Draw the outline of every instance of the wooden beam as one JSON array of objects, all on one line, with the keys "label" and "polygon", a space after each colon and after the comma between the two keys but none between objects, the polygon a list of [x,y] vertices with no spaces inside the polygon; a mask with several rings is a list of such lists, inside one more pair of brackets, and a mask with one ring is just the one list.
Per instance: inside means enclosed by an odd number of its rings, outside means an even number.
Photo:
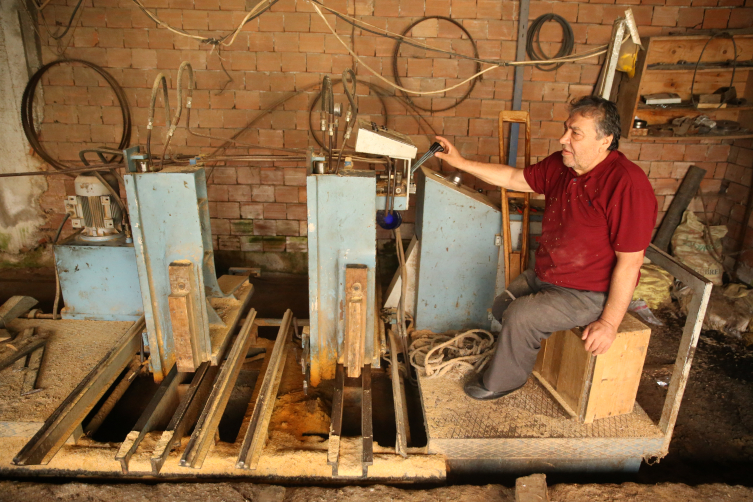
[{"label": "wooden beam", "polygon": [[145,319],[143,314],[126,332],[113,347],[59,406],[45,422],[41,428],[13,459],[14,465],[36,465],[47,463],[57,452],[126,367],[141,346],[141,335],[145,325]]},{"label": "wooden beam", "polygon": [[268,429],[287,354],[286,345],[290,335],[293,316],[292,312],[289,308],[285,313],[273,348],[269,360],[259,395],[255,404],[249,427],[246,432],[236,464],[236,468],[249,469],[256,469],[268,435]]},{"label": "wooden beam", "polygon": [[19,295],[10,297],[0,308],[0,328],[6,328],[9,322],[28,311],[38,303],[36,299],[26,296],[17,296]]},{"label": "wooden beam", "polygon": [[21,392],[21,395],[29,394],[35,391],[40,369],[44,355],[46,345],[42,345],[27,356],[28,358],[28,363],[25,369],[24,380]]},{"label": "wooden beam", "polygon": [[180,461],[182,466],[189,466],[193,468],[201,468],[206,455],[213,444],[216,432],[241,368],[244,362],[252,340],[250,335],[256,311],[251,309],[221,369],[208,400]]},{"label": "wooden beam", "polygon": [[178,402],[178,386],[186,380],[188,373],[179,373],[175,364],[157,390],[131,432],[126,437],[115,456],[121,465],[122,472],[127,475],[129,462],[144,437],[163,421],[169,410],[174,409]]}]

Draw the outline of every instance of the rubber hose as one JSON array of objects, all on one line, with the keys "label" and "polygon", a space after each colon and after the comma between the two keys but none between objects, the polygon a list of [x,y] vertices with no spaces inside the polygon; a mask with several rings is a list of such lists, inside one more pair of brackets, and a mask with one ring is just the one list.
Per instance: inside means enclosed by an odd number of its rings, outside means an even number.
[{"label": "rubber hose", "polygon": [[[567,56],[572,53],[574,46],[574,35],[571,27],[567,20],[556,14],[549,13],[538,17],[530,24],[527,34],[526,41],[526,52],[530,60],[534,61],[543,60],[548,60]],[[555,56],[549,56],[544,52],[540,42],[540,32],[544,24],[551,21],[555,21],[562,27],[563,35],[563,39],[559,50]],[[535,65],[540,71],[554,71],[564,64],[564,63],[554,63]],[[536,45],[534,48],[534,41]]]}]

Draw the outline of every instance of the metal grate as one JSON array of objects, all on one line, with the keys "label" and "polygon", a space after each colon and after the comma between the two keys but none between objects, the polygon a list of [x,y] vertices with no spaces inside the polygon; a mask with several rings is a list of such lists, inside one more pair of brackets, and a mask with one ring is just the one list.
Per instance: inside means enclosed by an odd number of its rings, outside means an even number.
[{"label": "metal grate", "polygon": [[492,401],[477,401],[465,396],[462,387],[463,382],[446,379],[429,379],[420,376],[419,381],[429,437],[433,439],[552,438],[662,438],[661,432],[637,403],[630,414],[596,420],[591,424],[582,424],[565,413],[557,403],[535,379],[530,378],[523,388],[507,397]]}]

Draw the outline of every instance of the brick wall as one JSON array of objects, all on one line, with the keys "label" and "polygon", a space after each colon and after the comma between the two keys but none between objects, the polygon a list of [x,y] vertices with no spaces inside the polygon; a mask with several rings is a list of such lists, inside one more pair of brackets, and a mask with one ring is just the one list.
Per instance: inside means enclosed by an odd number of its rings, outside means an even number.
[{"label": "brick wall", "polygon": [[[746,223],[741,247],[740,234],[743,223],[747,199],[753,173],[753,141],[747,139],[735,141],[731,148],[723,184],[724,197],[720,198],[716,208],[716,218],[718,223],[727,225],[729,232],[725,240],[725,248],[731,252],[743,250],[739,256],[740,266],[737,272],[742,280],[746,282],[753,282],[753,233],[751,220]],[[730,269],[733,265],[735,260],[728,256],[726,264]]]},{"label": "brick wall", "polygon": [[[177,66],[184,60],[192,62],[197,82],[190,124],[199,133],[226,138],[257,117],[255,125],[238,138],[247,143],[280,147],[303,147],[314,144],[308,133],[308,110],[323,73],[338,77],[344,68],[354,67],[360,79],[383,85],[347,53],[305,0],[282,0],[243,30],[233,45],[219,53],[206,46],[158,27],[128,0],[84,0],[85,7],[66,53],[68,57],[85,59],[105,67],[126,89],[134,122],[132,144],[145,145],[148,101],[153,80],[160,71],[167,76],[174,108]],[[209,192],[215,248],[245,262],[259,261],[264,252],[297,253],[306,251],[305,171],[301,163],[240,163],[216,166],[210,180]],[[530,19],[549,12],[560,14],[572,24],[577,54],[608,42],[613,20],[628,7],[632,8],[642,37],[682,33],[692,29],[737,28],[753,25],[752,0],[630,0],[617,4],[609,0],[587,2],[531,1]],[[481,161],[498,161],[497,113],[511,106],[513,69],[499,68],[485,74],[466,101],[447,111],[425,115],[426,123],[417,121],[399,101],[387,97],[383,104],[364,84],[358,87],[361,113],[380,122],[385,106],[389,114],[388,126],[413,136],[421,151],[430,145],[434,131],[453,139],[464,155]],[[113,94],[88,70],[66,66],[51,71],[44,81],[44,111],[43,138],[50,151],[62,159],[76,159],[83,145],[116,144],[122,127]],[[518,2],[497,0],[326,0],[326,5],[397,33],[422,16],[449,16],[461,22],[476,40],[481,58],[515,59]],[[689,165],[695,164],[709,170],[702,189],[709,194],[706,210],[715,212],[720,185],[727,174],[727,158],[742,148],[718,141],[670,142],[621,143],[621,150],[647,172],[659,198],[660,219]],[[569,99],[591,93],[602,61],[594,58],[550,72],[526,68],[522,108],[531,112],[533,131],[532,151],[535,161],[557,150]],[[170,25],[204,36],[226,34],[240,22],[252,0],[144,0],[144,4]],[[429,90],[456,84],[475,72],[472,62],[433,55],[426,59],[422,50],[404,47],[397,65],[405,87]],[[395,42],[356,30],[354,47],[365,63],[389,79],[393,73],[391,57]],[[412,33],[437,46],[470,54],[469,41],[459,39],[459,30],[448,22],[435,20],[422,23]],[[50,189],[41,201],[51,229],[59,224],[63,209],[62,196],[73,192],[71,180],[51,176]],[[210,153],[224,142],[190,135],[181,127],[172,141],[171,153]],[[44,12],[49,22],[65,23],[76,0],[53,0]],[[443,96],[414,98],[417,104],[438,108],[454,102],[466,89],[462,87]],[[541,33],[544,50],[555,53],[561,36],[560,28],[551,22]],[[152,151],[161,153],[164,116],[158,109]],[[327,19],[350,44],[351,27],[328,13]],[[56,59],[56,46],[43,37],[44,62]],[[292,98],[267,115],[261,112],[286,97]],[[413,210],[406,212],[407,233],[411,232]],[[246,153],[242,148],[232,148],[229,153]],[[492,189],[478,181],[475,188]]]}]

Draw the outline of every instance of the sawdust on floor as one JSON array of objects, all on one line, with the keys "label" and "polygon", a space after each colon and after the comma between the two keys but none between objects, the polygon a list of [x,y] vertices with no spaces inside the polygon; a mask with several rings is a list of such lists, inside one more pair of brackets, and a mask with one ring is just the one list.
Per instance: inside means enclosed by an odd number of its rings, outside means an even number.
[{"label": "sawdust on floor", "polygon": [[121,322],[26,319],[16,319],[10,323],[10,329],[16,332],[32,327],[50,332],[36,386],[43,390],[24,396],[19,395],[25,374],[21,371],[15,371],[12,366],[0,372],[0,422],[44,422],[57,407],[114,345],[133,323],[129,321]]}]

